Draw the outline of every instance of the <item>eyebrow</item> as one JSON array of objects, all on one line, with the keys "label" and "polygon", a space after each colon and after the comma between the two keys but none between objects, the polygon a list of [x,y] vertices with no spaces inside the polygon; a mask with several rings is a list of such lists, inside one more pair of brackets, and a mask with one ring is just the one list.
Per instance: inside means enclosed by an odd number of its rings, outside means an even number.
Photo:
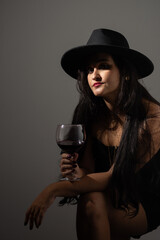
[{"label": "eyebrow", "polygon": [[98,63],[97,62],[109,61],[109,59],[107,58],[102,58],[104,59],[99,59],[94,62]]},{"label": "eyebrow", "polygon": [[104,62],[109,62],[111,60],[108,58],[99,58],[101,59],[97,59],[95,62],[95,63]]},{"label": "eyebrow", "polygon": [[96,64],[100,62],[109,62],[110,61],[109,58],[102,58],[98,59],[86,65],[91,66],[92,64]]},{"label": "eyebrow", "polygon": [[94,61],[92,61],[94,62],[90,64],[95,64],[99,62],[109,62],[111,60],[108,58],[100,58]]}]

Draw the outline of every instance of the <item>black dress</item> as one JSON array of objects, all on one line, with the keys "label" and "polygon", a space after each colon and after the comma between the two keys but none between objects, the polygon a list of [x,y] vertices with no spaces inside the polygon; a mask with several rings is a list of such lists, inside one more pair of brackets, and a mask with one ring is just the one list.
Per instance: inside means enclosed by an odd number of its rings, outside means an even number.
[{"label": "black dress", "polygon": [[[139,195],[140,201],[146,213],[148,225],[148,232],[149,232],[157,228],[160,224],[160,148],[157,153],[153,156],[151,160],[148,162],[136,173],[137,187]],[[106,146],[96,139],[95,138],[93,145],[93,150],[95,158],[95,172],[103,172],[108,171],[110,167],[110,163],[109,158],[114,156],[116,150],[115,147],[110,147]],[[139,236],[134,236],[135,238],[139,238]],[[110,152],[110,157],[109,155]]]}]

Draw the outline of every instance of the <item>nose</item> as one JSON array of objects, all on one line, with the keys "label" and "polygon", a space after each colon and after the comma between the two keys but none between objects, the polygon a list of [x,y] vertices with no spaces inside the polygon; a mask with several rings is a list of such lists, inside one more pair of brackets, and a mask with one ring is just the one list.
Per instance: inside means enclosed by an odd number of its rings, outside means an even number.
[{"label": "nose", "polygon": [[98,69],[96,68],[95,67],[92,73],[92,80],[99,81],[101,81],[101,77]]}]

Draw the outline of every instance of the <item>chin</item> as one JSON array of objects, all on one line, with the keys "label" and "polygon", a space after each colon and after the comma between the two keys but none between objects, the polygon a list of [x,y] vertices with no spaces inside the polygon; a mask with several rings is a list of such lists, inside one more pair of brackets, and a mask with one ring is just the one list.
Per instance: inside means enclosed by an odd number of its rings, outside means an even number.
[{"label": "chin", "polygon": [[98,91],[94,91],[93,94],[96,96],[103,96],[103,93]]},{"label": "chin", "polygon": [[106,94],[105,94],[101,92],[94,92],[94,95],[98,97],[102,97],[102,98],[106,97]]},{"label": "chin", "polygon": [[104,97],[100,94],[96,94],[98,93],[94,94],[96,97]]}]

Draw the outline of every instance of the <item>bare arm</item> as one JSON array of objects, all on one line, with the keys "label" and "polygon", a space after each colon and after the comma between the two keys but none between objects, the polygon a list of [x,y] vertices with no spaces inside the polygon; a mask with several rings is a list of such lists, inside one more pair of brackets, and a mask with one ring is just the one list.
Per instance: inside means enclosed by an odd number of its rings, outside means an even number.
[{"label": "bare arm", "polygon": [[[93,139],[89,138],[82,158],[80,160],[80,168],[85,170],[86,171],[81,180],[77,181],[61,181],[53,183],[52,183],[45,188],[32,203],[26,214],[25,222],[25,226],[29,221],[30,229],[32,229],[34,224],[38,227],[39,227],[42,221],[45,212],[50,206],[54,201],[56,197],[73,197],[89,192],[101,191],[105,191],[110,182],[113,166],[108,172],[100,173],[93,173],[94,171],[94,157],[92,151],[92,140]],[[63,161],[67,163],[67,154],[63,154]],[[77,157],[79,156],[75,155],[77,159]],[[61,170],[62,174],[64,172]]]},{"label": "bare arm", "polygon": [[94,173],[87,175],[84,177],[79,181],[72,182],[68,181],[62,181],[50,184],[43,190],[33,202],[27,211],[24,224],[27,225],[29,222],[30,228],[31,229],[32,229],[34,225],[38,228],[40,225],[42,221],[44,214],[46,211],[54,201],[56,197],[67,196],[75,196],[89,192],[96,191],[102,191],[106,190],[106,189],[109,184],[111,178],[112,172],[112,167],[108,172],[100,173]]},{"label": "bare arm", "polygon": [[55,197],[59,197],[66,196],[70,197],[75,196],[89,192],[101,191],[105,191],[107,187],[109,184],[112,173],[112,169],[109,170],[111,171],[100,173],[95,173],[89,174],[84,177],[79,181],[69,182],[71,181],[62,181],[54,183],[53,183],[50,185],[49,186],[51,191]]}]

